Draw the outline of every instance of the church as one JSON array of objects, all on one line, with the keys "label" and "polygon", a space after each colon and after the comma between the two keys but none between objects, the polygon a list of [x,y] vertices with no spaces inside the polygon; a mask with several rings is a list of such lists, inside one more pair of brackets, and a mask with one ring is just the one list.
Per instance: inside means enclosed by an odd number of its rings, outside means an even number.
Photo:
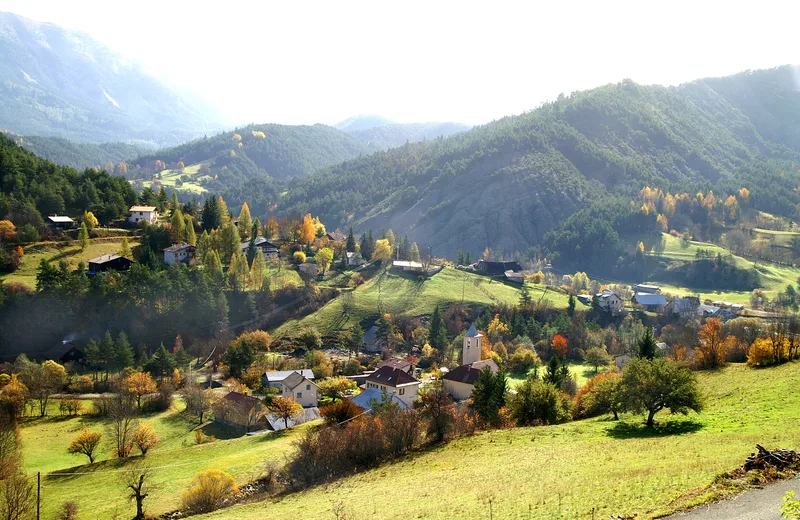
[{"label": "church", "polygon": [[481,360],[482,341],[483,335],[479,333],[473,323],[463,338],[462,365],[450,371],[442,377],[443,389],[451,395],[455,400],[460,401],[470,398],[476,381],[481,373],[488,365],[493,373],[497,373],[498,367],[492,359]]}]

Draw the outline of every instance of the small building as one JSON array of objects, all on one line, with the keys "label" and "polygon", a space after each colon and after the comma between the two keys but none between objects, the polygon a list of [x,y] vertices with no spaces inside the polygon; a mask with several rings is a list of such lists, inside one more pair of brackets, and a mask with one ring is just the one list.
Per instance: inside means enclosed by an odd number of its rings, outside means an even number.
[{"label": "small building", "polygon": [[313,371],[310,369],[299,369],[295,370],[273,371],[263,373],[265,374],[262,377],[262,386],[274,388],[281,391],[282,387],[282,382],[293,373],[297,373],[307,379],[313,381],[314,377]]},{"label": "small building", "polygon": [[738,313],[744,311],[744,307],[745,308],[743,304],[733,304],[730,306],[730,310],[736,313]]},{"label": "small building", "polygon": [[243,428],[245,432],[255,429],[260,428],[260,424],[265,424],[264,417],[267,411],[265,406],[260,399],[237,392],[230,392],[214,405],[214,420],[228,426]]},{"label": "small building", "polygon": [[523,273],[519,271],[513,271],[509,270],[504,273],[504,278],[510,282],[518,284],[524,284],[525,278]]},{"label": "small building", "polygon": [[75,362],[73,363],[84,364],[85,362],[85,353],[83,349],[73,344],[71,340],[64,340],[59,342],[40,356],[33,356],[35,357],[39,357],[43,360],[52,360],[60,363]]},{"label": "small building", "polygon": [[633,289],[635,293],[657,294],[661,294],[661,290],[660,286],[644,284],[637,284]]},{"label": "small building", "polygon": [[421,382],[416,379],[405,371],[389,366],[384,366],[368,376],[365,381],[365,390],[370,388],[396,396],[410,407],[417,400],[419,388]]},{"label": "small building", "polygon": [[392,264],[392,268],[410,272],[423,272],[423,265],[421,262],[407,261],[395,260]]},{"label": "small building", "polygon": [[716,313],[720,310],[720,308],[712,305],[704,304],[700,304],[697,308],[695,312],[699,317],[704,318],[712,317]]},{"label": "small building", "polygon": [[711,317],[719,319],[724,323],[730,320],[739,317],[729,309],[723,308],[719,308]]},{"label": "small building", "polygon": [[357,252],[347,252],[347,265],[351,267],[355,267],[360,266],[365,264],[366,262],[361,255]]},{"label": "small building", "polygon": [[343,233],[338,231],[333,231],[335,232],[330,232],[326,233],[326,238],[331,241],[334,242],[344,242],[347,240],[347,236]]},{"label": "small building", "polygon": [[152,206],[143,206],[133,205],[129,210],[128,223],[137,224],[142,221],[145,221],[151,224],[156,224],[158,220],[158,213],[156,207]]},{"label": "small building", "polygon": [[55,231],[60,231],[72,229],[76,227],[76,225],[73,219],[67,216],[52,215],[47,217],[47,224],[49,228]]},{"label": "small building", "polygon": [[645,311],[658,312],[662,311],[666,305],[666,299],[663,294],[641,293],[636,293],[631,300],[634,304],[642,306]]},{"label": "small building", "polygon": [[380,353],[383,347],[383,343],[379,337],[379,328],[377,325],[373,325],[365,331],[363,339],[364,351],[370,353]]},{"label": "small building", "polygon": [[523,271],[522,267],[515,261],[506,262],[500,261],[492,261],[480,260],[475,266],[475,271],[481,274],[492,276],[504,276],[505,272],[508,271],[518,272]]},{"label": "small building", "polygon": [[100,273],[105,273],[109,271],[127,271],[130,267],[133,261],[117,254],[107,254],[88,260],[88,266],[87,275],[94,275]]},{"label": "small building", "polygon": [[286,420],[272,413],[266,413],[263,418],[266,422],[269,430],[275,431],[279,431],[299,425],[307,422],[316,420],[321,418],[321,416],[318,408],[314,407],[304,408],[302,413]]},{"label": "small building", "polygon": [[605,311],[609,312],[613,315],[617,315],[622,310],[624,303],[622,299],[614,292],[608,289],[596,294],[599,307]]},{"label": "small building", "polygon": [[387,397],[384,398],[384,393],[376,388],[367,388],[359,394],[351,399],[354,404],[366,412],[371,411],[374,402],[382,402],[383,399],[387,398],[392,402],[398,405],[402,409],[406,409],[410,407],[395,394],[385,394]]},{"label": "small building", "polygon": [[677,298],[669,301],[664,308],[664,314],[684,318],[684,319],[689,318],[695,314],[696,310],[700,305],[700,301],[698,297],[690,296],[691,297]]},{"label": "small building", "polygon": [[592,305],[592,296],[590,295],[584,294],[580,294],[576,297],[578,301],[579,301],[585,305],[590,306]]},{"label": "small building", "polygon": [[[258,236],[255,240],[255,247],[261,250],[265,258],[275,257],[279,257],[279,247],[262,236]],[[246,254],[250,246],[250,241],[241,242],[241,252]]]},{"label": "small building", "polygon": [[190,265],[194,263],[196,255],[196,247],[184,242],[185,243],[173,244],[163,250],[164,256],[164,264],[171,265],[179,263]]},{"label": "small building", "polygon": [[385,367],[383,366],[388,366],[395,369],[404,371],[410,375],[414,375],[415,366],[410,362],[406,360],[398,358],[393,357],[382,362],[376,367],[376,370]]},{"label": "small building", "polygon": [[481,372],[488,366],[496,374],[499,368],[492,359],[481,360],[482,344],[483,335],[479,333],[473,323],[463,338],[462,357],[462,365],[448,372],[442,376],[443,389],[455,399],[460,401],[470,398],[475,384]]},{"label": "small building", "polygon": [[318,406],[318,400],[319,388],[311,379],[313,379],[313,372],[309,379],[297,371],[294,371],[279,382],[279,396],[286,398],[291,398],[305,408],[314,407]]}]

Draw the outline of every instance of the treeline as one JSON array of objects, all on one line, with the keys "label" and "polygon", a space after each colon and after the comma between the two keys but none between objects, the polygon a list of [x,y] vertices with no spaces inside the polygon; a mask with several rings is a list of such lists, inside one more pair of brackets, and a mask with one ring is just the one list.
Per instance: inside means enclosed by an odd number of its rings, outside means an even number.
[{"label": "treeline", "polygon": [[119,164],[137,157],[141,154],[152,149],[152,145],[139,145],[122,142],[111,142],[98,144],[74,142],[60,137],[33,136],[20,136],[12,135],[18,144],[34,153],[38,156],[60,165],[82,170],[87,168],[104,169],[110,173],[117,171]]}]

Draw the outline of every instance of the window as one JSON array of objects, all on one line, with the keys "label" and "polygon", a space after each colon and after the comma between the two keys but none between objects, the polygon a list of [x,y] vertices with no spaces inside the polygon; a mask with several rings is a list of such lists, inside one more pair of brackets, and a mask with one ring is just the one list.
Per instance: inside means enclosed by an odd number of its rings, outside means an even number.
[{"label": "window", "polygon": [[298,392],[297,394],[297,398],[300,399],[302,398],[302,392]]},{"label": "window", "polygon": [[406,389],[402,388],[400,389],[399,390],[399,395],[404,395],[404,390]]},{"label": "window", "polygon": [[306,386],[306,390],[309,391],[310,391],[310,384],[307,384]]}]

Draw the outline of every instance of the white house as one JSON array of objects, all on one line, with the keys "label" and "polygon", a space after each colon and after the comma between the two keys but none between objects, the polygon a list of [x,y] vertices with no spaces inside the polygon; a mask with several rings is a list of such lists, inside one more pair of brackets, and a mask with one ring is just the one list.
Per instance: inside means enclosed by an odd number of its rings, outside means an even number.
[{"label": "white house", "polygon": [[168,265],[179,263],[191,264],[194,261],[196,253],[196,247],[187,243],[181,243],[177,244],[173,244],[163,250],[164,256],[164,263]]},{"label": "white house", "polygon": [[360,254],[356,252],[347,252],[347,265],[351,267],[364,265],[366,262]]},{"label": "white house", "polygon": [[145,221],[151,224],[157,223],[158,217],[158,213],[155,206],[141,206],[133,205],[129,210],[128,223],[138,224],[141,221]]},{"label": "white house", "polygon": [[294,371],[280,382],[280,396],[286,398],[290,398],[294,400],[305,408],[318,406],[318,401],[319,387],[310,379],[302,375],[298,372]]},{"label": "white house", "polygon": [[497,373],[498,367],[492,359],[481,360],[482,339],[483,335],[478,332],[473,323],[463,338],[462,359],[462,365],[448,372],[442,378],[443,389],[455,399],[460,401],[467,399],[471,396],[475,384],[482,370],[489,366],[493,373]]},{"label": "white house", "polygon": [[600,308],[614,315],[618,314],[622,310],[624,303],[622,299],[614,292],[609,290],[605,290],[596,294],[596,295]]},{"label": "white house", "polygon": [[387,365],[380,368],[368,376],[365,381],[365,390],[375,389],[381,392],[385,392],[390,395],[394,395],[410,407],[418,399],[419,386],[422,383],[404,371]]}]

